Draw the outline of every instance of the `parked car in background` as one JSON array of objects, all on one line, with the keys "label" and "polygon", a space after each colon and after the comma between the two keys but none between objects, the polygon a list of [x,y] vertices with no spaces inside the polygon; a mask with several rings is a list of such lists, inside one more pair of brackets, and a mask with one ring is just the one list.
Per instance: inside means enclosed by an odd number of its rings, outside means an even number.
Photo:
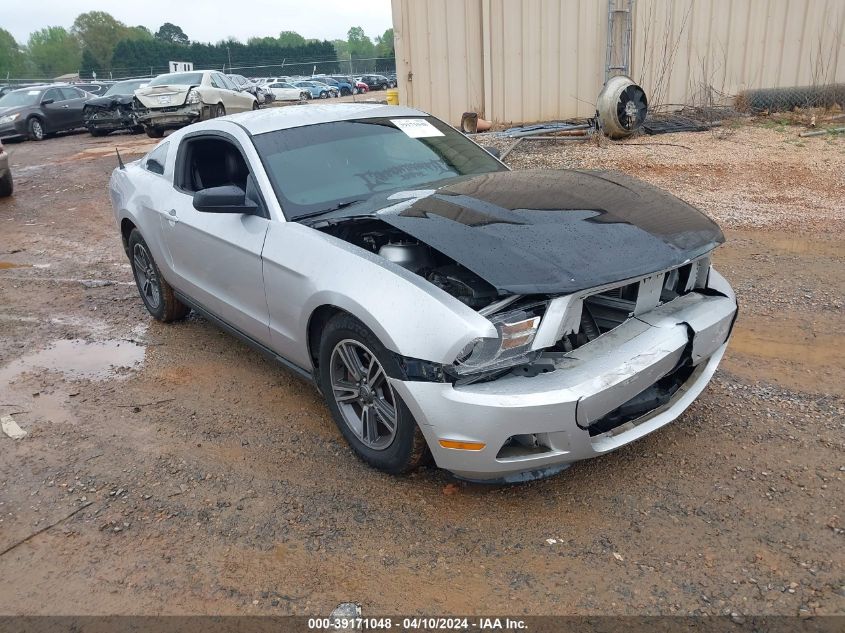
[{"label": "parked car in background", "polygon": [[[141,160],[114,171],[109,185],[115,217],[143,304],[154,318],[165,322],[183,319],[192,308],[317,385],[338,428],[360,459],[389,473],[405,473],[426,462],[429,452],[438,466],[468,480],[516,483],[557,473],[575,461],[604,455],[661,428],[681,415],[708,384],[725,352],[737,312],[736,294],[711,264],[711,255],[725,239],[718,226],[699,210],[658,188],[613,170],[511,170],[450,125],[413,108],[358,103],[324,108],[296,106],[206,122],[176,133]],[[651,451],[670,436],[651,440]]]},{"label": "parked car in background", "polygon": [[342,86],[340,87],[347,87],[349,91],[341,94],[356,94],[360,91],[358,87],[357,83],[352,77],[344,75],[332,75],[330,76]]},{"label": "parked car in background", "polygon": [[[345,96],[353,94],[354,85],[342,77],[341,79],[331,76],[313,76],[312,80],[336,87],[340,96]],[[357,90],[355,87],[355,91],[357,94]]]},{"label": "parked car in background", "polygon": [[159,75],[144,88],[136,91],[134,105],[138,114],[138,119],[149,137],[160,138],[167,129],[176,129],[195,122],[234,113],[258,109],[257,100],[251,93],[240,91],[230,79],[220,72],[206,70]]},{"label": "parked car in background", "polygon": [[304,80],[292,83],[295,87],[299,88],[308,93],[310,99],[325,99],[339,96],[339,90],[336,88],[323,83],[312,80]]},{"label": "parked car in background", "polygon": [[9,160],[9,155],[5,150],[1,141],[0,144],[0,197],[7,197],[13,194],[13,182]]},{"label": "parked car in background", "polygon": [[41,85],[12,91],[0,98],[0,138],[27,138],[38,141],[42,140],[49,134],[84,127],[83,110],[86,104],[93,96],[71,85]]},{"label": "parked car in background", "polygon": [[83,108],[83,117],[86,128],[94,136],[103,136],[118,130],[129,130],[135,132],[142,132],[143,128],[138,119],[138,113],[133,106],[135,91],[148,85],[150,78],[121,81],[113,84],[103,96],[90,99]]},{"label": "parked car in background", "polygon": [[286,82],[276,82],[275,83],[265,84],[263,88],[272,94],[274,99],[280,101],[296,101],[311,99],[308,89],[298,87]]},{"label": "parked car in background", "polygon": [[268,94],[261,85],[253,82],[242,75],[232,74],[227,75],[237,87],[241,90],[249,93],[256,97],[256,101],[260,105],[270,102],[272,98],[268,99]]},{"label": "parked car in background", "polygon": [[393,88],[397,85],[393,81],[382,75],[372,74],[367,75],[363,75],[361,79],[367,85],[370,90],[385,90],[389,88]]},{"label": "parked car in background", "polygon": [[358,90],[358,94],[369,92],[369,86],[365,83],[359,78],[355,78],[353,81]]}]

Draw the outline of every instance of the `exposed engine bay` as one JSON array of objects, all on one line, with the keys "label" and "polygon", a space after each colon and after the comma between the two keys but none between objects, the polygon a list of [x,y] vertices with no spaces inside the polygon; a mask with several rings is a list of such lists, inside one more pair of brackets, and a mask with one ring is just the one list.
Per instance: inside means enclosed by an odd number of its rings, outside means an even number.
[{"label": "exposed engine bay", "polygon": [[445,256],[401,231],[377,220],[367,220],[328,226],[324,231],[376,254],[420,276],[473,309],[480,310],[496,301],[500,298],[495,288],[472,272]]}]

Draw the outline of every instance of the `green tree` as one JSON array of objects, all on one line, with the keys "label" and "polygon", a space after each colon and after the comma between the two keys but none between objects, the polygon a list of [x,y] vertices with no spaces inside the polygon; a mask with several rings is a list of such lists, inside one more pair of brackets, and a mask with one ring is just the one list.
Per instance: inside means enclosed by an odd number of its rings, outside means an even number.
[{"label": "green tree", "polygon": [[26,69],[26,56],[12,35],[7,30],[0,28],[0,78],[4,78],[8,75],[13,77],[22,75]]},{"label": "green tree", "polygon": [[141,25],[129,28],[131,34],[135,36],[128,39],[143,40],[152,40],[154,37],[152,33],[148,27]]},{"label": "green tree", "polygon": [[76,36],[82,45],[83,51],[87,50],[91,59],[99,70],[107,70],[111,68],[111,61],[113,52],[118,42],[127,39],[133,39],[137,38],[137,33],[104,11],[92,11],[78,15],[71,29],[71,33]]},{"label": "green tree", "polygon": [[82,57],[82,52],[78,39],[61,26],[45,27],[30,34],[27,46],[29,58],[36,67],[39,73],[49,76],[54,76],[75,71],[79,69]]},{"label": "green tree", "polygon": [[306,45],[306,41],[303,36],[294,31],[282,31],[277,40],[280,46],[285,47],[291,47],[289,48],[304,46]]},{"label": "green tree", "polygon": [[[349,54],[352,61],[355,72],[371,72],[375,67],[374,61],[371,59],[375,57],[375,46],[373,42],[364,32],[363,27],[353,27],[349,29],[347,36],[347,45]],[[357,62],[354,60],[367,60],[362,62]]]},{"label": "green tree", "polygon": [[181,27],[166,21],[155,34],[155,38],[162,41],[171,42],[178,44],[183,44],[187,45],[191,42]]}]

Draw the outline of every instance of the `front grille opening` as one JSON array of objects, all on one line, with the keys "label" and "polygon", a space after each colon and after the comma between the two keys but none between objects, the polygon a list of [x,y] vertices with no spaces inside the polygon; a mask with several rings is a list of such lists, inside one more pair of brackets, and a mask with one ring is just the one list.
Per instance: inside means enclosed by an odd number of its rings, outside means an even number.
[{"label": "front grille opening", "polygon": [[662,378],[626,402],[588,426],[589,435],[593,437],[612,430],[641,417],[668,403],[679,389],[690,377],[696,368],[692,365],[684,364]]},{"label": "front grille opening", "polygon": [[518,459],[526,457],[539,456],[552,450],[548,443],[547,433],[539,434],[520,434],[509,437],[497,454],[495,459],[504,460]]},{"label": "front grille opening", "polygon": [[[549,351],[558,352],[569,352],[580,347],[619,326],[634,316],[640,298],[641,281],[628,284],[585,297],[583,303],[580,327],[578,331],[565,336]],[[657,305],[669,302],[688,292],[694,284],[689,283],[695,266],[691,263],[663,274],[659,296],[653,295],[654,306],[650,304],[647,298],[643,300],[647,307],[640,306],[638,311],[648,310]]]}]

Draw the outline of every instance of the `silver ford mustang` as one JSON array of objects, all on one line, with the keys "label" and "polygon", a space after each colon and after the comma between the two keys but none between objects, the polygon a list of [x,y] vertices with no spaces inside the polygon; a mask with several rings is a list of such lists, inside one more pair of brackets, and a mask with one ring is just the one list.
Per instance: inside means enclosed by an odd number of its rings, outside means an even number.
[{"label": "silver ford mustang", "polygon": [[678,417],[707,385],[724,353],[738,307],[730,285],[710,265],[711,252],[725,239],[717,226],[702,213],[669,194],[627,176],[607,171],[513,171],[448,125],[415,109],[365,104],[295,106],[217,118],[176,131],[140,160],[114,170],[109,187],[115,215],[144,305],[156,319],[167,322],[183,318],[192,309],[318,385],[342,434],[362,460],[389,473],[406,473],[431,456],[437,465],[469,480],[514,482],[549,475],[578,460],[601,455],[654,431]]}]

